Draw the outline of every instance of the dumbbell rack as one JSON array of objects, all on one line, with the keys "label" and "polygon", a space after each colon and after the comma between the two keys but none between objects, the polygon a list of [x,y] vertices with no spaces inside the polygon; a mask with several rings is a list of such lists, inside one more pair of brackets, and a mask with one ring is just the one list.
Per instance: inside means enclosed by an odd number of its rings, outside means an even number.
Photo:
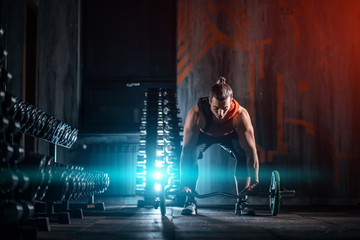
[{"label": "dumbbell rack", "polygon": [[145,94],[143,113],[140,130],[140,141],[139,152],[137,162],[136,193],[144,198],[138,201],[138,207],[154,206],[156,208],[160,206],[162,214],[165,215],[166,210],[165,205],[166,200],[171,201],[176,199],[170,198],[171,194],[178,190],[180,181],[180,172],[179,167],[180,163],[181,143],[181,136],[182,129],[179,125],[182,119],[177,116],[179,110],[177,107],[176,95],[175,90],[171,89],[154,88],[150,88]]},{"label": "dumbbell rack", "polygon": [[[56,146],[70,148],[77,139],[78,130],[52,117],[36,107],[21,100],[7,92],[7,84],[11,81],[12,75],[7,72],[7,52],[2,46],[4,31],[0,29],[0,122],[0,232],[7,232],[0,239],[36,239],[37,230],[50,231],[50,221],[70,224],[70,217],[82,217],[82,209],[73,210],[68,202],[73,199],[86,198],[90,199],[90,203],[94,203],[94,195],[102,193],[109,187],[109,178],[107,173],[86,170],[82,167],[58,163],[56,159]],[[21,145],[23,134],[47,141],[54,149],[54,156],[50,156],[25,150]]]}]

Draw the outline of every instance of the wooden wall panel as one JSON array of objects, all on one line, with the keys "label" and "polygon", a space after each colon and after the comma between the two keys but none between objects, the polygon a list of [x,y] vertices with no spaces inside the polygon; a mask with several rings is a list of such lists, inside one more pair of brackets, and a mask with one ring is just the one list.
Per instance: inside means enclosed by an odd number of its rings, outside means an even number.
[{"label": "wooden wall panel", "polygon": [[[52,0],[48,1],[39,0],[38,31],[38,94],[37,105],[40,109],[75,128],[79,128],[78,123],[81,91],[81,80],[80,75],[81,67],[79,64],[79,52],[80,16],[79,1],[66,0],[61,2]],[[58,146],[58,156],[60,162],[65,160],[68,150]],[[49,153],[49,146],[45,141],[40,141],[38,147],[40,152]]]},{"label": "wooden wall panel", "polygon": [[199,97],[207,96],[210,88],[220,76],[225,76],[234,91],[234,96],[240,104],[248,109],[254,125],[260,160],[260,171],[265,180],[271,169],[281,169],[283,183],[296,188],[298,198],[311,199],[360,199],[359,177],[359,131],[359,79],[360,69],[356,66],[360,59],[360,35],[357,30],[360,22],[360,1],[322,0],[297,0],[293,1],[285,0],[272,1],[262,0],[253,1],[239,0],[220,1],[216,0],[200,1],[178,0],[177,78],[179,103],[183,119]]}]

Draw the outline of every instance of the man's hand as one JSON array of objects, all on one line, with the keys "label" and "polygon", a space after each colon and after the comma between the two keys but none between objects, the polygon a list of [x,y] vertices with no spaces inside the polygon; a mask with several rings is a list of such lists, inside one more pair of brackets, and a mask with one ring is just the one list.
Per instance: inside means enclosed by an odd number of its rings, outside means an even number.
[{"label": "man's hand", "polygon": [[258,179],[257,181],[251,182],[248,188],[248,191],[252,191],[259,183]]},{"label": "man's hand", "polygon": [[251,182],[249,186],[249,187],[246,188],[242,191],[247,192],[245,193],[251,196],[255,196],[257,195],[259,190],[256,186],[258,186],[259,182],[257,181],[253,181],[255,182]]},{"label": "man's hand", "polygon": [[259,189],[255,187],[259,184],[259,181],[250,181],[252,182],[248,184],[250,185],[248,186],[243,189],[242,190],[240,193],[240,195],[244,194],[255,195],[256,195],[256,194],[258,190]]},{"label": "man's hand", "polygon": [[192,192],[190,188],[185,186],[186,187],[182,187],[184,188],[181,190],[187,194],[191,194]]}]

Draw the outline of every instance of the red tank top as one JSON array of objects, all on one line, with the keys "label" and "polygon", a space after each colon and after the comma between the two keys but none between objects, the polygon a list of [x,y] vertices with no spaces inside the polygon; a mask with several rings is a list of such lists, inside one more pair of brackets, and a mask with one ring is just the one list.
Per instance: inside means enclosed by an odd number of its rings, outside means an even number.
[{"label": "red tank top", "polygon": [[[228,111],[223,120],[225,120],[220,124],[218,124],[214,123],[213,119],[213,115],[210,109],[210,106],[207,99],[204,98],[199,100],[198,104],[199,108],[205,117],[206,121],[206,125],[205,125],[204,129],[200,128],[200,131],[208,135],[215,137],[219,137],[224,136],[230,134],[234,131],[233,124],[233,117],[235,116],[239,109],[239,103],[234,99],[232,99],[232,100],[229,111]],[[199,106],[202,105],[201,107]]]}]

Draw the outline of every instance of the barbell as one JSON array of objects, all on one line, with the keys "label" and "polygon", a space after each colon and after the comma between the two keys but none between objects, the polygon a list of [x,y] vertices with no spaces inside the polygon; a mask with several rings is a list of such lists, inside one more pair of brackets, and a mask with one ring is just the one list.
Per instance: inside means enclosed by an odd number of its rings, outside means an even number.
[{"label": "barbell", "polygon": [[[295,196],[295,190],[281,190],[280,185],[280,175],[278,171],[274,170],[271,175],[269,190],[267,193],[255,193],[251,196],[264,196],[269,197],[269,204],[270,210],[272,215],[275,216],[278,214],[280,207],[280,203],[282,198],[290,198]],[[204,194],[199,194],[195,192],[191,194],[196,198],[206,198],[220,195],[240,200],[241,199],[250,192],[247,187],[246,189],[242,190],[239,194],[234,194],[222,192],[215,192]]]}]

